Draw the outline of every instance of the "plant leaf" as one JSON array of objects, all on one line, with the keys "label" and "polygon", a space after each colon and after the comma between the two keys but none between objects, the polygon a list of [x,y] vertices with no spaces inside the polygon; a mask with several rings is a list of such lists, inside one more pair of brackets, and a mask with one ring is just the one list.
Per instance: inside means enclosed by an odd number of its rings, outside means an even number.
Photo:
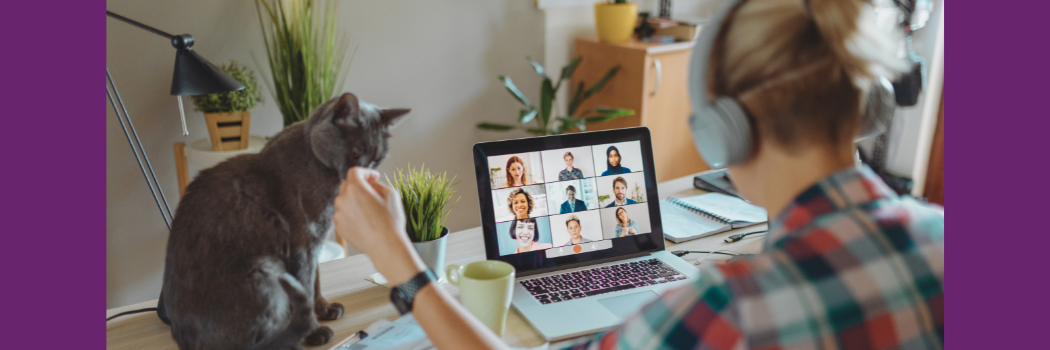
[{"label": "plant leaf", "polygon": [[626,116],[634,115],[634,111],[626,109],[616,109],[597,108],[587,111],[589,112],[593,112],[601,114],[593,117],[582,118],[581,120],[588,124],[589,124],[607,121]]},{"label": "plant leaf", "polygon": [[518,124],[523,124],[527,123],[533,119],[534,119],[538,112],[535,108],[530,108],[528,109],[522,109],[519,114]]},{"label": "plant leaf", "polygon": [[509,125],[492,123],[485,122],[481,122],[475,126],[479,129],[493,131],[507,131],[515,129],[517,127]]},{"label": "plant leaf", "polygon": [[536,73],[545,79],[549,79],[542,65],[541,65],[530,57],[527,56],[527,60],[529,61]]},{"label": "plant leaf", "polygon": [[562,68],[558,83],[556,84],[555,88],[556,92],[560,87],[563,80],[570,79],[573,75],[576,68],[582,60],[583,57],[577,56],[566,66]]},{"label": "plant leaf", "polygon": [[525,131],[533,135],[542,136],[549,134],[547,133],[549,132],[545,129],[539,128],[527,128]]},{"label": "plant leaf", "polygon": [[530,102],[520,91],[515,85],[509,77],[501,75],[499,78],[504,84],[507,90],[517,99],[523,104],[527,107],[533,108]]},{"label": "plant leaf", "polygon": [[578,85],[575,93],[572,99],[569,104],[568,108],[568,112],[569,116],[573,116],[578,108],[583,99],[582,96],[585,86],[585,84],[581,81]]},{"label": "plant leaf", "polygon": [[617,66],[612,68],[589,89],[586,92],[583,97],[584,100],[603,89],[608,80],[616,74],[620,68],[618,64]]},{"label": "plant leaf", "polygon": [[542,127],[546,128],[549,123],[552,111],[552,104],[555,97],[554,95],[554,91],[551,80],[549,78],[545,78],[541,87],[541,109]]}]

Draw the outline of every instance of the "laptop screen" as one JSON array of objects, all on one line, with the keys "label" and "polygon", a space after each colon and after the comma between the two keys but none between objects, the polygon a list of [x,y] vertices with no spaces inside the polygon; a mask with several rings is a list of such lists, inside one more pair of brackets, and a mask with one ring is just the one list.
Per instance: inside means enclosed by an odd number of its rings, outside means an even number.
[{"label": "laptop screen", "polygon": [[521,276],[565,267],[621,258],[663,248],[650,138],[647,127],[614,130],[483,143],[475,145],[474,152],[485,241],[488,259],[503,260],[515,266]]}]

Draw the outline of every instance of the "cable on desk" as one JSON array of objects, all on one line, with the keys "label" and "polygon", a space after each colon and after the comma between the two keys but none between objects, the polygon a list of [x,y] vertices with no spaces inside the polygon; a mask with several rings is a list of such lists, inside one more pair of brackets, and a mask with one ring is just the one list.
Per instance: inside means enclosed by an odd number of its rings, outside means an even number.
[{"label": "cable on desk", "polygon": [[155,308],[143,308],[145,309],[134,310],[120,313],[113,316],[106,318],[107,323],[108,321],[116,318],[121,316],[139,313],[151,311],[156,311],[159,309]]},{"label": "cable on desk", "polygon": [[760,231],[748,233],[732,235],[728,237],[723,241],[726,243],[731,243],[739,241],[745,237],[749,235],[757,234],[762,233],[768,233],[769,231],[767,230],[765,231]]},{"label": "cable on desk", "polygon": [[[700,254],[721,254],[726,255],[735,256],[739,254],[729,250],[709,251],[693,251],[680,250],[671,252],[673,255],[680,257],[693,253]],[[732,252],[734,253],[727,253]]]}]

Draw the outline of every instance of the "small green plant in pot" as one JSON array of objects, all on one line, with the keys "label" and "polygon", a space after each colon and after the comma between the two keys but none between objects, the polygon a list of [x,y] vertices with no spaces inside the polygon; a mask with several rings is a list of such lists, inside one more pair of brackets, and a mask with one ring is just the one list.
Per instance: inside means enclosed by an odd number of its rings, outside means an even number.
[{"label": "small green plant in pot", "polygon": [[459,201],[458,197],[453,203],[452,198],[456,191],[453,188],[455,178],[449,179],[446,173],[432,173],[423,166],[418,169],[414,169],[409,165],[407,171],[399,169],[392,181],[388,176],[387,181],[400,194],[406,217],[407,225],[406,231],[415,248],[426,265],[438,276],[440,280],[444,280],[444,260],[449,230],[444,224],[452,208]]},{"label": "small green plant in pot", "polygon": [[218,68],[245,86],[242,90],[194,96],[191,97],[196,110],[204,113],[213,151],[229,151],[246,149],[248,145],[251,115],[250,110],[263,100],[253,74],[247,67],[235,61],[231,61],[227,64],[220,65]]}]

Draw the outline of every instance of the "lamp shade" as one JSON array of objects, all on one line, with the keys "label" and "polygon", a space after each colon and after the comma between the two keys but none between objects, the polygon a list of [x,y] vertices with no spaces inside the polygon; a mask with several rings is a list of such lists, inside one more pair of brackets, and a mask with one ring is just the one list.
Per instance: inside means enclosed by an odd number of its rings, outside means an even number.
[{"label": "lamp shade", "polygon": [[177,50],[171,89],[171,95],[200,95],[245,89],[243,85],[203,58],[189,47],[185,47]]}]

